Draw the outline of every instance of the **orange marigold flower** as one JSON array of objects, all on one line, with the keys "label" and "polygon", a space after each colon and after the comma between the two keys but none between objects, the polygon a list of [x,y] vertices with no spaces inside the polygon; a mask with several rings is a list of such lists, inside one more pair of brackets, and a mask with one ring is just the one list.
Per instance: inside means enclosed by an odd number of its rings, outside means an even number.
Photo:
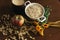
[{"label": "orange marigold flower", "polygon": [[39,34],[43,36],[44,34],[43,35],[44,30],[39,24],[38,26],[37,24],[36,29],[39,33]]},{"label": "orange marigold flower", "polygon": [[35,21],[34,20],[34,24],[37,25],[40,23]]},{"label": "orange marigold flower", "polygon": [[49,24],[44,24],[42,25],[44,28],[48,28],[49,26]]},{"label": "orange marigold flower", "polygon": [[37,25],[36,28],[37,31],[41,31],[43,28],[39,25]]}]

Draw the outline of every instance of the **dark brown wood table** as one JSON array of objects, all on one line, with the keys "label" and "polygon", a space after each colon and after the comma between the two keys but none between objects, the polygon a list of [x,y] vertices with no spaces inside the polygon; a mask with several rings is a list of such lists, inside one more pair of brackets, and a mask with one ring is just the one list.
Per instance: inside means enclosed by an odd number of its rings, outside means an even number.
[{"label": "dark brown wood table", "polygon": [[[48,4],[49,8],[53,9],[52,10],[48,21],[55,21],[60,20],[60,0],[29,0],[32,2],[36,2],[42,4],[43,6],[47,6]],[[45,34],[44,37],[39,36],[41,35],[36,35],[36,40],[60,40],[60,28],[49,28],[45,30],[44,33]],[[0,0],[0,15],[7,13],[12,13],[10,9],[12,6],[11,0]],[[2,36],[1,34],[0,36],[0,40],[3,40],[1,39],[5,37],[1,37]]]}]

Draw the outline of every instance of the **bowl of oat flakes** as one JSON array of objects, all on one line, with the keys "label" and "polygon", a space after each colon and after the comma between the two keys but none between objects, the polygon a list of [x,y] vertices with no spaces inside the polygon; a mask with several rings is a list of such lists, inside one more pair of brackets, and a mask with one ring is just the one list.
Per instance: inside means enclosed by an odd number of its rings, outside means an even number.
[{"label": "bowl of oat flakes", "polygon": [[[45,10],[43,6],[41,4],[37,3],[31,3],[30,1],[26,1],[25,4],[26,8],[25,6],[25,14],[30,18],[34,20],[39,20],[37,21],[42,22],[46,20],[46,17],[44,16]],[[28,4],[27,5],[27,3],[28,3]]]}]

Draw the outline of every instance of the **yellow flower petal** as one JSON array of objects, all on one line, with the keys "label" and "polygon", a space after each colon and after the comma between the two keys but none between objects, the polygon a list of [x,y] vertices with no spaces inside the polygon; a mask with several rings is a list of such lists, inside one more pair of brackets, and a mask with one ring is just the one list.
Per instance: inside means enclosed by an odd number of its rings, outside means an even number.
[{"label": "yellow flower petal", "polygon": [[39,32],[40,35],[44,36],[44,29],[41,29]]}]

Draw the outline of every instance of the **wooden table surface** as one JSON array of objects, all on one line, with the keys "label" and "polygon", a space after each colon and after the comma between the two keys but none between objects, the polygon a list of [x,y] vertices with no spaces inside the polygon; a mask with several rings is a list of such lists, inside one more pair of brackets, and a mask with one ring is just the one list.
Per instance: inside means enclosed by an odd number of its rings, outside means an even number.
[{"label": "wooden table surface", "polygon": [[[51,13],[50,14],[49,20],[47,21],[55,21],[60,20],[60,0],[29,0],[32,2],[36,2],[42,4],[43,6],[47,6],[52,9]],[[36,35],[36,40],[60,40],[60,28],[49,28],[45,30],[44,33],[45,34],[44,37],[39,36],[41,35]],[[0,0],[0,15],[7,13],[12,13],[10,9],[11,8],[13,4],[12,5],[11,0]],[[0,35],[0,40],[2,40],[2,36],[1,38],[2,35]]]}]

